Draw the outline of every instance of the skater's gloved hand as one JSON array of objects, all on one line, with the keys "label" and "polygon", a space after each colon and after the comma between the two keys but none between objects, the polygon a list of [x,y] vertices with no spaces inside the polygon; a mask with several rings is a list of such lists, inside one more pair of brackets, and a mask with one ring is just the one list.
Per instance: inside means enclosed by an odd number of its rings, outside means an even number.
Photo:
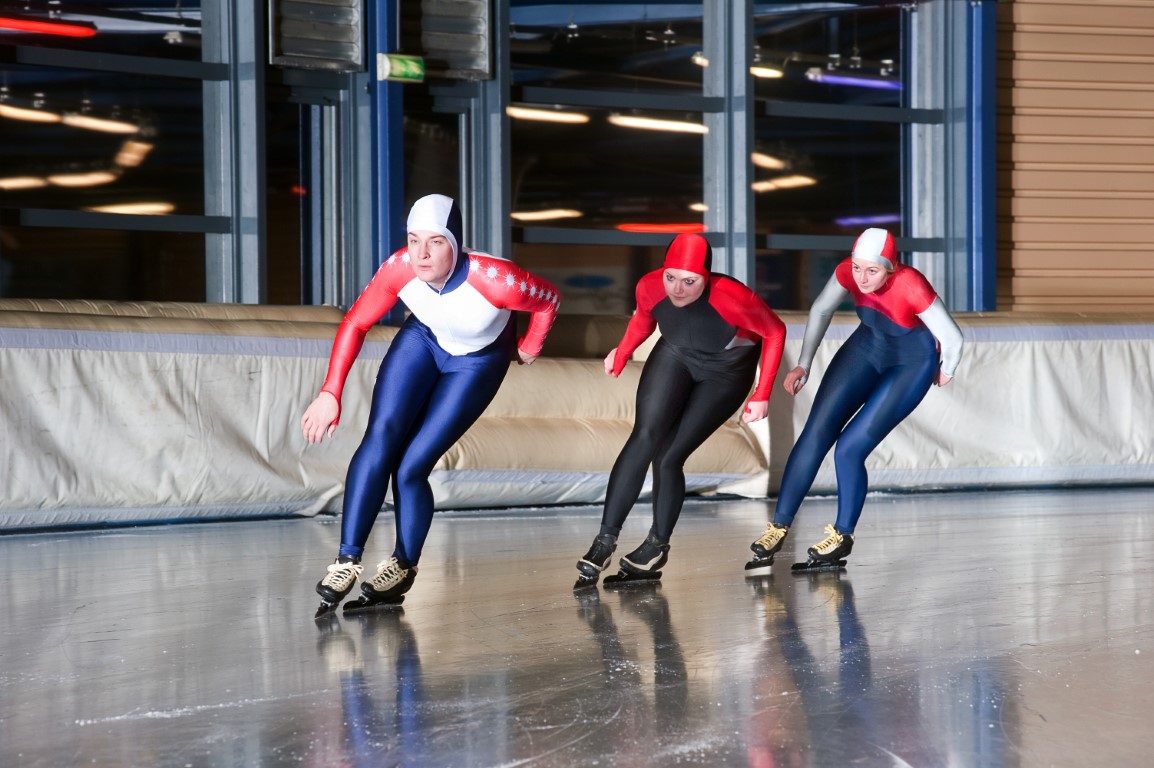
[{"label": "skater's gloved hand", "polygon": [[748,402],[742,416],[742,420],[746,423],[751,423],[767,418],[769,404],[767,399],[766,401],[752,401]]},{"label": "skater's gloved hand", "polygon": [[808,379],[808,372],[802,367],[798,366],[787,373],[783,382],[783,386],[790,395],[796,395],[803,387]]},{"label": "skater's gloved hand", "polygon": [[615,346],[604,359],[604,365],[605,373],[610,376],[614,376],[613,371],[617,349]]},{"label": "skater's gloved hand", "polygon": [[307,408],[301,420],[301,425],[305,439],[311,444],[320,443],[326,435],[331,437],[336,429],[340,408],[336,399],[331,393],[322,391]]}]

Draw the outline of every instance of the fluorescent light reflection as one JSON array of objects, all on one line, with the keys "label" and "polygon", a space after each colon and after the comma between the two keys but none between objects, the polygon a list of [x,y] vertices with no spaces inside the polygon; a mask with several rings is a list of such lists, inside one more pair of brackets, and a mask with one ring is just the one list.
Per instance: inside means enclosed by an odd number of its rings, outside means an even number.
[{"label": "fluorescent light reflection", "polygon": [[51,184],[64,187],[84,187],[97,186],[110,183],[117,179],[117,174],[106,171],[69,174],[61,174],[50,176],[47,179]]},{"label": "fluorescent light reflection", "polygon": [[902,90],[902,85],[900,81],[866,75],[852,75],[826,71],[819,67],[812,67],[805,72],[808,80],[825,84],[849,86],[888,90]]},{"label": "fluorescent light reflection", "polygon": [[582,212],[570,209],[546,209],[548,210],[534,211],[514,212],[510,214],[513,219],[525,222],[531,222],[575,218],[579,218],[583,216]]},{"label": "fluorescent light reflection", "polygon": [[139,130],[139,126],[127,122],[93,117],[85,114],[64,114],[61,120],[62,123],[71,127],[116,134],[136,134]]},{"label": "fluorescent light reflection", "polygon": [[42,110],[17,107],[7,104],[0,103],[0,117],[30,122],[45,123],[59,123],[62,119],[60,115]]},{"label": "fluorescent light reflection", "polygon": [[808,186],[817,184],[817,180],[807,176],[799,175],[792,175],[769,180],[755,182],[750,187],[756,192],[763,192],[781,189],[787,189]]},{"label": "fluorescent light reflection", "polygon": [[588,115],[581,113],[552,110],[507,106],[506,115],[516,119],[573,124],[581,124],[588,123],[590,119]]},{"label": "fluorescent light reflection", "polygon": [[697,202],[689,205],[689,209],[695,212],[702,213],[709,211],[708,205],[702,202]]},{"label": "fluorescent light reflection", "polygon": [[138,167],[144,160],[153,147],[151,143],[128,140],[123,143],[114,161],[116,165],[125,168],[129,168]]},{"label": "fluorescent light reflection", "polygon": [[751,154],[751,160],[756,167],[771,170],[781,170],[785,169],[786,165],[785,161],[775,157],[759,152],[755,152]]},{"label": "fluorescent light reflection", "polygon": [[876,225],[898,223],[902,220],[900,214],[894,213],[890,214],[881,214],[865,216],[843,217],[834,220],[837,225],[845,227],[872,226]]},{"label": "fluorescent light reflection", "polygon": [[773,67],[769,67],[762,65],[754,65],[749,68],[750,74],[757,78],[768,79],[773,79],[782,78],[784,74],[783,70]]},{"label": "fluorescent light reflection", "polygon": [[47,180],[37,177],[10,177],[6,178],[0,178],[0,190],[20,190],[40,188],[48,186]]},{"label": "fluorescent light reflection", "polygon": [[146,202],[114,204],[84,208],[88,211],[95,212],[121,214],[148,215],[163,215],[168,214],[175,210],[175,205],[170,202]]},{"label": "fluorescent light reflection", "polygon": [[610,123],[618,126],[648,130],[704,134],[708,133],[708,128],[703,124],[684,121],[667,120],[626,115],[611,114],[608,119]]}]

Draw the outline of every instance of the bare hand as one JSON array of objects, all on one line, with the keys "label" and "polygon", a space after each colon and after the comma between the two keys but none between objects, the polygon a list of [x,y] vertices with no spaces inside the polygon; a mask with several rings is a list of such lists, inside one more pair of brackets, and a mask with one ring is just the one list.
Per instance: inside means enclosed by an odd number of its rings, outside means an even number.
[{"label": "bare hand", "polygon": [[604,360],[604,365],[605,373],[610,376],[616,376],[613,372],[617,348],[613,348],[608,354]]},{"label": "bare hand", "polygon": [[320,443],[326,435],[331,438],[335,430],[340,408],[335,398],[330,392],[321,392],[307,408],[302,418],[301,424],[305,439],[311,444]]},{"label": "bare hand", "polygon": [[765,401],[752,401],[748,402],[742,416],[743,423],[751,423],[764,419],[768,414],[769,403],[766,399]]},{"label": "bare hand", "polygon": [[532,365],[538,356],[536,355],[529,355],[518,348],[518,364]]},{"label": "bare hand", "polygon": [[939,371],[935,384],[940,387],[944,387],[954,378],[948,375],[943,372]]},{"label": "bare hand", "polygon": [[804,386],[808,378],[808,372],[803,368],[798,366],[787,373],[783,382],[783,386],[790,395],[796,395]]}]

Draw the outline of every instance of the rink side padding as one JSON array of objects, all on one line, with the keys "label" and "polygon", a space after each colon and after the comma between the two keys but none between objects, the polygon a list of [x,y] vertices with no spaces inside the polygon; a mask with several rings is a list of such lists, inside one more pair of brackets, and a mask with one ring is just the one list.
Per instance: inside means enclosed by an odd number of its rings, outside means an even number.
[{"label": "rink side padding", "polygon": [[[339,511],[345,471],[362,433],[378,365],[396,329],[375,327],[349,377],[340,428],[332,442],[308,447],[299,431],[300,414],[319,388],[341,312],[335,308],[10,300],[0,300],[0,428],[4,491],[0,504],[0,529],[314,514]],[[958,316],[968,344],[954,384],[932,389],[914,415],[887,437],[870,461],[871,488],[878,490],[1154,483],[1154,316],[994,314]],[[617,380],[604,376],[602,358],[620,337],[626,318],[561,316],[542,357],[534,366],[513,366],[499,395],[475,426],[440,461],[432,479],[439,509],[457,509],[601,502],[609,470],[632,425],[637,378],[650,341]],[[690,492],[771,496],[829,358],[857,323],[852,314],[838,316],[822,344],[809,385],[794,399],[780,390],[780,379],[797,358],[805,314],[784,312],[789,337],[768,420],[750,428],[734,418],[691,457],[686,470]],[[813,490],[828,493],[836,488],[831,454],[822,467]]]}]

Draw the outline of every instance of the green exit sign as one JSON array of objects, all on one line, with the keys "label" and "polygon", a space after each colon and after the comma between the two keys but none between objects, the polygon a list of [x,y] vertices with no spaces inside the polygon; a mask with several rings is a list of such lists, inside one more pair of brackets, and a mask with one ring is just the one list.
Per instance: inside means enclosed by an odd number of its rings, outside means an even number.
[{"label": "green exit sign", "polygon": [[423,82],[425,75],[425,66],[423,57],[399,54],[378,54],[377,61],[377,79],[402,82]]}]

